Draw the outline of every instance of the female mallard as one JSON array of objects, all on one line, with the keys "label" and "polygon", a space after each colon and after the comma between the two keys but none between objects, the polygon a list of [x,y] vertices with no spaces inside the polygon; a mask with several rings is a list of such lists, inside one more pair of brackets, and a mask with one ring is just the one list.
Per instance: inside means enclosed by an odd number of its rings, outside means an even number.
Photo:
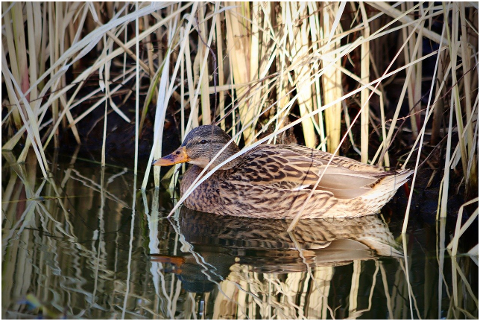
[{"label": "female mallard", "polygon": [[[184,203],[190,209],[217,214],[261,218],[294,218],[305,202],[320,177],[321,179],[305,207],[301,218],[342,217],[354,217],[377,213],[393,196],[398,188],[405,183],[412,172],[411,170],[388,171],[344,157],[334,156],[331,163],[327,166],[332,154],[296,145],[273,145],[265,144],[256,147],[222,166],[188,196]],[[222,129],[214,125],[206,125],[195,128],[188,134],[180,147],[172,153],[155,161],[153,165],[164,166],[187,162],[193,165],[185,173],[180,186],[181,194],[185,193],[193,182],[216,155],[231,139]],[[215,167],[239,151],[238,146],[232,141],[212,163],[209,168]]]}]

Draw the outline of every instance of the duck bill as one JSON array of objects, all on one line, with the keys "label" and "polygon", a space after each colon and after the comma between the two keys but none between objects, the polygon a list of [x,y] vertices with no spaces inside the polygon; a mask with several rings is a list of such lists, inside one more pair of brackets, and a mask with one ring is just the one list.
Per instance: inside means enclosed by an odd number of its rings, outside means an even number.
[{"label": "duck bill", "polygon": [[186,148],[184,147],[180,147],[172,153],[157,160],[153,162],[154,167],[155,166],[168,166],[187,162],[191,159],[188,156],[186,152]]}]

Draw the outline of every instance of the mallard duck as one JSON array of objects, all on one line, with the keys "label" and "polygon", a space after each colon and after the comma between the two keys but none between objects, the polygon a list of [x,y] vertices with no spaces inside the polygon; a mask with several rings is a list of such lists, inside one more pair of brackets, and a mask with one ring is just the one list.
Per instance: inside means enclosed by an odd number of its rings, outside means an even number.
[{"label": "mallard duck", "polygon": [[[388,171],[347,158],[297,145],[280,145],[262,144],[223,165],[198,187],[186,198],[184,205],[191,209],[216,214],[260,218],[274,218],[279,219],[294,218],[303,206],[316,183],[323,173],[322,178],[304,208],[301,218],[340,217],[356,217],[377,213],[394,195],[397,189],[404,184],[412,173],[411,170]],[[193,129],[187,136],[179,148],[172,153],[155,161],[152,165],[165,166],[187,162],[193,165],[185,173],[180,185],[180,193],[184,194],[206,166],[211,170],[238,152],[239,148],[222,129],[214,125],[204,125]],[[209,163],[227,143],[228,145],[218,157]],[[330,164],[326,165],[333,156]]]}]

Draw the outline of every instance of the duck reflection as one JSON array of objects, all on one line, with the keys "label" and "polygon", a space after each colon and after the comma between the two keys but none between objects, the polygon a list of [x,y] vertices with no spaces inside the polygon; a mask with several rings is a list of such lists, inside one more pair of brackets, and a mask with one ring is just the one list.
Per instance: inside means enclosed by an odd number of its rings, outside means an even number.
[{"label": "duck reflection", "polygon": [[152,260],[168,263],[183,283],[183,288],[189,292],[208,292],[229,275],[231,266],[236,263],[246,265],[254,272],[267,273],[280,273],[303,272],[313,267],[324,266],[336,266],[348,264],[355,260],[368,260],[380,257],[398,257],[402,256],[392,234],[386,225],[378,215],[372,215],[354,218],[330,219],[314,219],[300,220],[293,233],[286,232],[292,220],[258,219],[216,215],[195,211],[182,206],[178,220],[171,223],[177,226],[181,237],[193,247],[181,257],[155,256]]}]

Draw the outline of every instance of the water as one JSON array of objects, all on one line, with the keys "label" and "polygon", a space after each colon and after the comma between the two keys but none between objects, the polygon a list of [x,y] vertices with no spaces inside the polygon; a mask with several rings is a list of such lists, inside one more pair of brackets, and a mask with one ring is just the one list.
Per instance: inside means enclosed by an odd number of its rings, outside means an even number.
[{"label": "water", "polygon": [[3,231],[2,236],[2,318],[66,317],[71,318],[164,318],[168,319],[219,318],[289,319],[304,318],[478,318],[478,272],[477,257],[462,255],[452,258],[444,247],[451,241],[448,233],[437,233],[445,222],[421,225],[412,219],[408,234],[402,241],[399,237],[403,212],[383,217],[376,215],[350,220],[302,220],[293,233],[286,233],[289,221],[244,219],[194,212],[183,207],[170,219],[165,218],[173,206],[172,196],[176,191],[150,188],[143,194],[139,189],[143,176],[143,172],[135,185],[133,173],[126,168],[111,166],[103,168],[97,163],[75,157],[52,157],[52,178],[47,182],[34,162],[17,166],[13,154],[3,153],[2,186]]}]

